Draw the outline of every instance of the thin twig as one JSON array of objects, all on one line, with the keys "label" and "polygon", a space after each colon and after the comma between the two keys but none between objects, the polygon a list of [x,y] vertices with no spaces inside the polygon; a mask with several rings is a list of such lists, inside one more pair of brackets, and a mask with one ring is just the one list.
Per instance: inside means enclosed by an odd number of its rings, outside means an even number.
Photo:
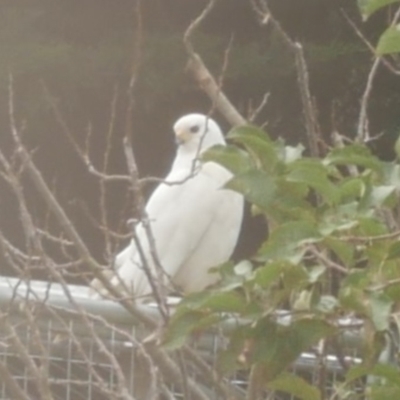
[{"label": "thin twig", "polygon": [[[116,112],[118,96],[118,87],[117,84],[114,88],[113,95],[110,107],[110,120],[108,130],[106,136],[106,148],[104,153],[103,162],[103,172],[107,171],[109,162],[110,155],[112,147],[112,137],[114,132],[116,116]],[[100,221],[103,226],[108,226],[108,216],[106,200],[107,196],[107,189],[104,181],[100,180],[99,184],[100,190]],[[105,251],[107,259],[111,259],[112,255],[112,244],[111,240],[112,236],[109,229],[106,229],[102,232],[104,233],[105,247]]]},{"label": "thin twig", "polygon": [[300,43],[294,43],[294,46],[296,58],[297,74],[303,107],[303,111],[305,115],[306,125],[306,130],[310,147],[310,153],[312,157],[319,157],[319,152],[318,143],[320,136],[318,123],[316,113],[316,111],[311,94],[310,89],[309,77],[307,65],[305,59],[303,47]]},{"label": "thin twig", "polygon": [[312,254],[328,268],[334,270],[341,272],[343,274],[347,275],[349,272],[346,268],[330,259],[321,252],[314,246],[309,246],[308,245],[307,250],[308,251]]},{"label": "thin twig", "polygon": [[372,93],[373,84],[378,68],[381,63],[381,58],[377,57],[374,61],[368,75],[366,86],[362,95],[357,130],[356,141],[363,143],[369,140],[371,136],[369,130],[368,110],[367,110],[369,102],[371,91]]},{"label": "thin twig", "polygon": [[253,123],[256,119],[262,110],[263,110],[267,103],[269,98],[270,94],[268,91],[267,93],[265,93],[262,99],[259,104],[255,109],[251,110],[251,112],[248,119],[249,121],[249,122]]},{"label": "thin twig", "polygon": [[394,239],[398,237],[400,237],[400,231],[397,230],[397,231],[386,234],[379,235],[375,236],[344,236],[338,237],[338,239],[343,241],[357,243],[367,243],[386,240],[390,239]]},{"label": "thin twig", "polygon": [[135,232],[136,227],[133,228],[133,239],[139,252],[142,265],[144,271],[151,287],[156,301],[159,307],[161,315],[166,322],[169,316],[169,311],[166,303],[165,292],[162,287],[162,283],[165,279],[165,271],[162,266],[157,253],[156,245],[150,222],[145,209],[145,204],[141,188],[139,184],[137,165],[136,164],[132,147],[128,135],[124,139],[124,150],[129,172],[130,171],[132,188],[134,192],[135,204],[135,210],[134,215],[138,216],[138,221],[142,224],[148,241],[150,253],[156,272],[156,276],[153,275],[142,246]]},{"label": "thin twig", "polygon": [[[374,47],[368,40],[357,26],[351,19],[346,12],[342,9],[341,12],[344,17],[348,23],[352,28],[356,34],[366,46],[374,57],[378,56],[377,55]],[[382,57],[381,60],[384,66],[388,68],[389,71],[396,75],[400,75],[400,70],[396,69],[385,57]]]},{"label": "thin twig", "polygon": [[[119,294],[118,290],[112,286],[107,278],[107,274],[104,273],[104,269],[92,256],[83,240],[48,186],[22,143],[14,120],[14,112],[13,93],[12,76],[10,76],[9,89],[9,110],[12,136],[19,156],[26,167],[26,169],[34,185],[43,199],[46,203],[67,236],[75,245],[75,247],[82,260],[91,270],[94,274],[111,294],[118,298]],[[151,327],[155,327],[155,321],[142,313],[130,302],[125,299],[119,299],[122,305],[140,321]]]}]

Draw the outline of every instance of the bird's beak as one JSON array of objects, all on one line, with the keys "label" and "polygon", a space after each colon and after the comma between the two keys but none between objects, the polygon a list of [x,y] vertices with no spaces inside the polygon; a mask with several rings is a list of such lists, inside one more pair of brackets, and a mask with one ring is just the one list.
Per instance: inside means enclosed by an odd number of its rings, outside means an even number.
[{"label": "bird's beak", "polygon": [[187,142],[189,138],[189,136],[187,132],[183,130],[180,130],[175,132],[175,140],[177,145],[181,145]]}]

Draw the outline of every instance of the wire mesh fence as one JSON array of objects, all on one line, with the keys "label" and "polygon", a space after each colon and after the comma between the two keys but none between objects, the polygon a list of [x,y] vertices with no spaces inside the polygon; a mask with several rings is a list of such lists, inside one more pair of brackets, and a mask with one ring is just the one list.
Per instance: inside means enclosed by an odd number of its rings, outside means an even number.
[{"label": "wire mesh fence", "polygon": [[[158,377],[154,366],[140,351],[143,333],[131,315],[121,305],[108,300],[90,299],[87,288],[78,286],[64,286],[42,282],[23,282],[17,279],[1,278],[0,283],[0,400],[32,400],[48,398],[56,400],[157,399],[160,393],[166,398],[186,398],[181,389]],[[350,331],[346,340],[349,345],[342,359],[330,354],[319,357],[317,350],[302,354],[293,367],[294,371],[312,384],[319,385],[322,371],[326,374],[326,394],[343,380],[343,362],[355,364],[360,362],[355,345],[361,327],[353,323],[354,329]],[[215,364],[217,351],[225,344],[223,335],[213,332],[194,338],[191,345],[211,365]],[[248,376],[244,370],[229,379],[236,388],[240,394],[245,392]],[[293,400],[297,397],[276,393],[267,399]],[[210,399],[222,398],[219,394],[206,388]],[[193,378],[196,372],[189,367],[185,372]],[[147,307],[146,312],[156,313],[155,308]],[[288,318],[282,314],[282,323]],[[146,395],[140,394],[144,387]],[[362,386],[358,390],[362,394]]]}]

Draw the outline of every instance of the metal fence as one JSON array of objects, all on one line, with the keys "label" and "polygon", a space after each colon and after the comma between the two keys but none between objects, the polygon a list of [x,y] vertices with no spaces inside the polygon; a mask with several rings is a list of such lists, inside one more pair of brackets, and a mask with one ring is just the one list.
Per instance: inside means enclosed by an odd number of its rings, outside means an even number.
[{"label": "metal fence", "polygon": [[[87,287],[32,281],[24,281],[13,278],[0,278],[0,400],[42,400],[48,392],[48,399],[73,400],[95,400],[122,399],[131,396],[138,400],[146,400],[138,393],[137,386],[155,384],[148,380],[151,368],[145,357],[139,355],[140,341],[136,339],[143,333],[129,312],[116,302],[90,298]],[[334,387],[343,377],[341,362],[333,355],[324,356],[322,360],[313,352],[302,354],[293,369],[311,383],[315,383],[320,379],[319,370],[322,361],[329,374],[327,385]],[[214,362],[217,350],[224,345],[223,334],[208,333],[192,342],[210,365]],[[165,395],[173,393],[175,399],[184,397],[167,382],[161,380],[156,384],[163,389]],[[245,390],[247,377],[244,371],[231,378],[231,382],[241,389]],[[356,343],[360,327],[348,333],[347,341],[352,347]],[[360,362],[355,350],[347,350],[347,361],[354,363]],[[156,308],[143,305],[143,312],[157,314]],[[296,399],[278,393],[273,399]],[[209,393],[210,398],[219,398],[217,394]],[[281,318],[284,324],[287,317],[283,314]]]}]

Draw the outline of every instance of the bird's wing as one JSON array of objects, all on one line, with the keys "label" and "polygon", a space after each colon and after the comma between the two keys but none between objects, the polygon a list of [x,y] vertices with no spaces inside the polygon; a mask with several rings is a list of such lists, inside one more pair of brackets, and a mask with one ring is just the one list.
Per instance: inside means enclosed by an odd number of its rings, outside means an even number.
[{"label": "bird's wing", "polygon": [[[218,212],[219,207],[223,206],[224,190],[220,188],[230,176],[230,172],[213,163],[211,167],[203,168],[198,174],[179,185],[160,184],[151,197],[146,208],[147,213],[156,245],[157,255],[166,274],[173,278],[185,261],[189,259],[196,247],[208,230]],[[142,260],[133,241],[128,248],[121,252],[116,261],[119,277],[136,296],[143,296],[151,293],[150,285],[143,270]],[[137,225],[136,235],[144,251],[148,265],[154,274],[154,262],[149,253],[149,244],[147,236],[142,225]],[[188,171],[184,171],[184,175],[174,172],[173,176],[167,177],[166,181],[173,181],[186,176]]]},{"label": "bird's wing", "polygon": [[185,259],[178,272],[174,277],[174,283],[179,287],[183,289],[185,293],[189,293],[202,290],[218,280],[218,274],[208,272],[210,268],[221,264],[229,259],[232,254],[237,242],[240,231],[243,216],[244,202],[243,196],[237,193],[227,190],[222,190],[217,193],[219,200],[206,231],[197,243],[195,248],[189,256]]}]

